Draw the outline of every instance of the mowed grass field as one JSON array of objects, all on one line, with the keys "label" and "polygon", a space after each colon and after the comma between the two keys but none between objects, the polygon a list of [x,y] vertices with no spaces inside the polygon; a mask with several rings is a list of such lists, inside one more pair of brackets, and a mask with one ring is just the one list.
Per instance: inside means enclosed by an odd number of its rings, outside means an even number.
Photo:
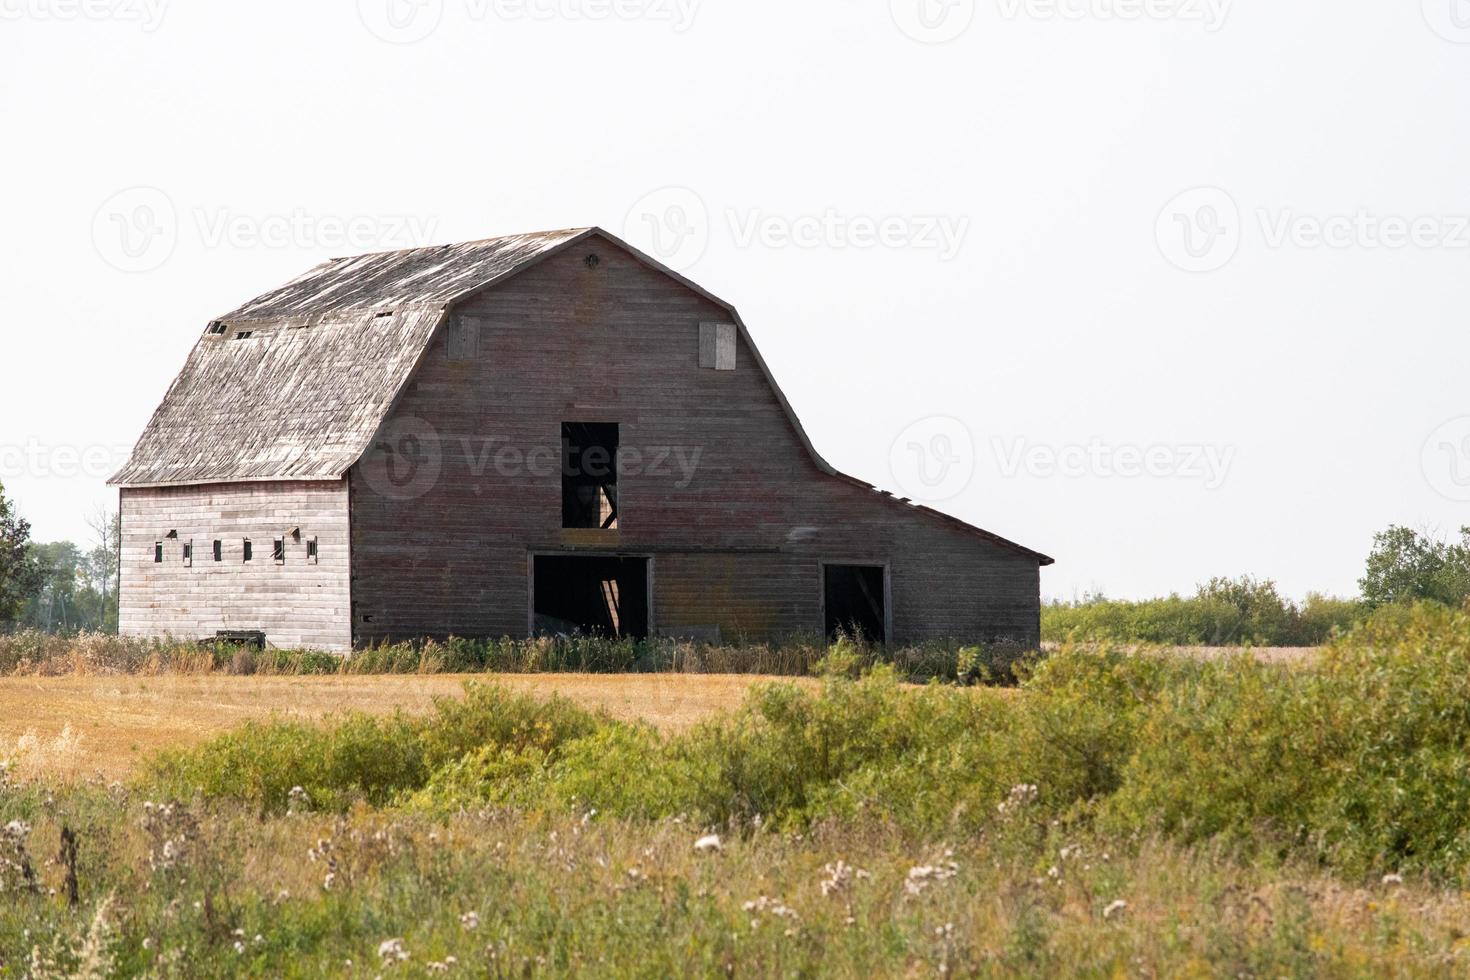
[{"label": "mowed grass field", "polygon": [[752,685],[776,679],[754,675],[646,674],[426,675],[258,676],[163,674],[41,677],[0,677],[0,758],[14,757],[17,775],[69,779],[98,773],[110,779],[123,779],[155,751],[195,744],[247,721],[280,718],[312,721],[349,710],[385,715],[400,710],[419,714],[429,710],[436,697],[460,697],[467,681],[496,684],[540,697],[563,696],[586,708],[603,710],[618,720],[646,722],[666,731],[681,731],[714,713],[738,707]]}]

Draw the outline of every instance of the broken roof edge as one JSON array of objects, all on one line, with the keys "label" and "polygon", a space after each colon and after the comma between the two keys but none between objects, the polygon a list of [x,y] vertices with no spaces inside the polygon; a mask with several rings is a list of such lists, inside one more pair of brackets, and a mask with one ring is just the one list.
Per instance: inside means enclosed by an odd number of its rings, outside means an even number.
[{"label": "broken roof edge", "polygon": [[845,473],[837,472],[836,477],[857,487],[871,492],[893,506],[916,512],[930,518],[937,519],[953,526],[957,529],[976,535],[992,543],[1036,560],[1040,566],[1048,566],[1056,563],[1053,558],[952,515],[906,498],[901,498],[870,483]]}]

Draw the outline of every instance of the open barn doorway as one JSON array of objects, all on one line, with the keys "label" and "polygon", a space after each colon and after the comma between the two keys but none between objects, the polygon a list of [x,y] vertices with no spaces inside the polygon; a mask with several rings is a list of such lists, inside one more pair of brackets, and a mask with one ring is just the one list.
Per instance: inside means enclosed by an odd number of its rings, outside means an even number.
[{"label": "open barn doorway", "polygon": [[565,555],[538,555],[533,557],[532,586],[533,634],[538,635],[576,634],[623,639],[643,639],[648,636],[650,612],[649,559],[637,557]]},{"label": "open barn doorway", "polygon": [[870,642],[883,643],[887,641],[888,623],[884,567],[879,565],[852,565],[824,564],[824,589],[825,633],[830,640],[842,635],[861,636]]}]

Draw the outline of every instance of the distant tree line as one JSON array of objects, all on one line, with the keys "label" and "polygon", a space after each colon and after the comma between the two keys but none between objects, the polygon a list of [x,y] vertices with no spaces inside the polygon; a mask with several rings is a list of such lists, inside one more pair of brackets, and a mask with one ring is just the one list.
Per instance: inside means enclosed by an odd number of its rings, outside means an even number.
[{"label": "distant tree line", "polygon": [[1459,540],[1446,540],[1430,532],[1392,526],[1376,534],[1359,584],[1360,598],[1339,598],[1310,593],[1302,604],[1280,596],[1275,582],[1246,576],[1233,579],[1216,577],[1198,587],[1192,596],[1173,595],[1141,601],[1117,601],[1096,594],[1076,602],[1050,602],[1042,609],[1042,636],[1051,642],[1067,639],[1186,645],[1316,646],[1381,610],[1425,601],[1458,608],[1470,601],[1470,528],[1461,528]]},{"label": "distant tree line", "polygon": [[100,509],[87,521],[93,536],[85,546],[69,541],[38,543],[31,540],[31,525],[20,517],[0,486],[0,629],[35,629],[54,633],[116,632],[118,623],[118,598],[116,591],[121,538],[120,515]]}]

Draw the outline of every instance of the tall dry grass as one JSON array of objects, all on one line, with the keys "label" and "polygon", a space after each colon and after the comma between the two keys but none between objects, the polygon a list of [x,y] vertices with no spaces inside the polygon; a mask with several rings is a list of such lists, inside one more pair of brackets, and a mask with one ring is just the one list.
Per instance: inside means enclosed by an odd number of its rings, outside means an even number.
[{"label": "tall dry grass", "polygon": [[[168,639],[147,639],[92,633],[70,636],[24,631],[0,635],[0,676],[216,674],[233,675],[344,675],[470,673],[672,673],[810,676],[830,650],[821,638],[796,636],[779,643],[702,644],[670,640],[624,641],[575,637],[473,640],[457,638],[370,646],[344,656],[309,650],[247,648]],[[888,650],[849,639],[842,642],[861,666],[890,663],[910,679],[1009,678],[1012,666],[1026,656],[1027,651],[1010,645],[973,646],[954,642],[937,642]]]}]

